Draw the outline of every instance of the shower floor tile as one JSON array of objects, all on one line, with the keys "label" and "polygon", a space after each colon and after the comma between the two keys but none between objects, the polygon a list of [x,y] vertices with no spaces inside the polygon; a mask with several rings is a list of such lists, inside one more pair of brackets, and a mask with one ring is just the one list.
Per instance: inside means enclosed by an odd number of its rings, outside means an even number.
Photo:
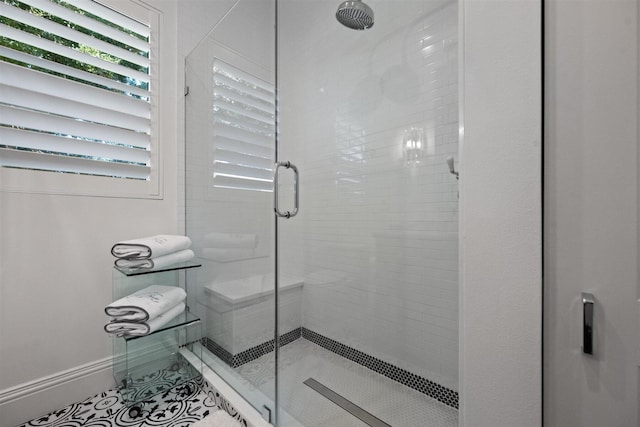
[{"label": "shower floor tile", "polygon": [[[281,423],[281,427],[290,427],[300,425],[307,427],[366,427],[366,424],[302,383],[308,378],[312,378],[394,427],[453,427],[458,425],[458,411],[412,389],[387,378],[321,347],[311,342],[301,338],[281,348],[280,355],[281,374],[280,379],[280,399],[284,409],[294,420],[287,419]],[[273,352],[235,369],[239,374],[273,401],[274,380],[273,376],[274,354]]]},{"label": "shower floor tile", "polygon": [[30,421],[17,427],[29,427],[33,426],[44,427],[149,427],[186,427],[220,409],[212,395],[207,395],[198,383],[202,380],[193,380],[147,400],[141,416],[134,419],[129,417],[128,410],[117,389],[112,389]]}]

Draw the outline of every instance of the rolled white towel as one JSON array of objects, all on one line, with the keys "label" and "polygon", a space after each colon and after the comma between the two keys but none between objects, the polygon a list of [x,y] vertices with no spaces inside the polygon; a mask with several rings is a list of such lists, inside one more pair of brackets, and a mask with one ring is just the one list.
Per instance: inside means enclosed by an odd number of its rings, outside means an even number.
[{"label": "rolled white towel", "polygon": [[104,326],[104,330],[108,333],[119,337],[126,336],[141,336],[146,335],[157,330],[182,313],[186,307],[184,303],[179,303],[174,307],[152,319],[145,322],[115,321],[108,323]]},{"label": "rolled white towel", "polygon": [[188,236],[174,235],[158,235],[155,236],[118,242],[112,247],[111,252],[116,258],[137,259],[144,259],[155,258],[175,252],[180,250],[187,249],[191,246],[191,241]]},{"label": "rolled white towel", "polygon": [[213,232],[205,235],[204,238],[204,246],[214,248],[248,248],[252,249],[258,247],[258,234],[229,233]]},{"label": "rolled white towel", "polygon": [[132,270],[147,269],[159,269],[181,262],[185,262],[194,258],[195,256],[193,251],[189,249],[185,249],[179,251],[155,258],[145,259],[132,259],[120,258],[116,259],[115,264],[116,266]]},{"label": "rolled white towel", "polygon": [[105,313],[116,320],[120,321],[143,322],[157,317],[164,313],[186,299],[186,291],[178,286],[172,286],[152,285],[146,288],[113,302],[105,307]]},{"label": "rolled white towel", "polygon": [[197,422],[190,427],[236,427],[241,425],[237,420],[231,417],[228,413],[221,409],[212,414]]}]

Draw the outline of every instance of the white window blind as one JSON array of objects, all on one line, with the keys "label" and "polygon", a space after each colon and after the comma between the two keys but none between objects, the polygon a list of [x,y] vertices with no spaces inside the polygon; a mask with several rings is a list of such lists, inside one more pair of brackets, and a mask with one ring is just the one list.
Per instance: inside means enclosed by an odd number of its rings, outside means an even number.
[{"label": "white window blind", "polygon": [[275,123],[275,93],[273,85],[261,80],[218,59],[214,59],[213,72],[214,88],[213,92],[214,140],[213,187],[273,192],[273,178]]},{"label": "white window blind", "polygon": [[5,167],[145,180],[149,180],[151,171],[150,27],[91,0],[4,0],[0,5],[0,164]]}]

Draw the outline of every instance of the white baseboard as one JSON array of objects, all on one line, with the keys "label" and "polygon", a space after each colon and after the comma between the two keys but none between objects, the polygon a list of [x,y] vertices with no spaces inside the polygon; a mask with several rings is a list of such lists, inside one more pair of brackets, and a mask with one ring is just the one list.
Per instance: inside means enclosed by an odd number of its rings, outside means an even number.
[{"label": "white baseboard", "polygon": [[112,357],[107,357],[80,366],[9,388],[0,391],[0,425],[8,427],[15,426],[87,398],[114,386],[114,381],[112,373]]}]

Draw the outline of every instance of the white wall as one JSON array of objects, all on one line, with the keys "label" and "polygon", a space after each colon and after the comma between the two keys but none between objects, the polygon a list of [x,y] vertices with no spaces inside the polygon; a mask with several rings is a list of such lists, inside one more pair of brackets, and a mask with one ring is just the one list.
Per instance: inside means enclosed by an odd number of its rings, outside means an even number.
[{"label": "white wall", "polygon": [[[152,1],[153,6],[162,11],[162,115],[159,126],[162,142],[164,196],[161,200],[0,192],[0,424],[7,426],[15,425],[105,390],[113,385],[110,366],[111,342],[102,328],[106,320],[103,309],[111,300],[112,244],[119,240],[155,234],[176,232],[177,177],[176,172],[176,45],[176,3],[169,1]],[[46,179],[46,173],[34,174],[34,181]]]},{"label": "white wall", "polygon": [[462,403],[460,414],[461,425],[490,427],[533,426],[541,425],[541,205],[541,1],[500,1],[470,0],[463,3],[463,68],[462,89],[464,136],[460,169],[460,240],[462,256],[460,312],[460,387]]},{"label": "white wall", "polygon": [[[545,425],[562,427],[615,425],[638,426],[638,134],[638,2],[617,0],[604,2],[574,1],[549,1],[545,10],[545,35],[547,50],[545,56],[545,121],[546,125],[545,174],[545,391]],[[581,349],[580,292],[590,292],[596,297],[594,357],[583,355]]]},{"label": "white wall", "polygon": [[[304,275],[303,325],[309,329],[349,345],[453,389],[458,389],[457,344],[458,250],[458,184],[445,163],[446,156],[458,156],[457,3],[453,2],[403,1],[400,8],[397,2],[379,1],[372,5],[379,19],[371,29],[358,32],[341,26],[334,17],[336,3],[281,1],[279,27],[280,135],[279,158],[297,163],[301,172],[301,213],[281,226],[283,274]],[[403,133],[412,128],[423,129],[425,149],[419,163],[407,163],[403,157]],[[301,24],[297,16],[314,16],[313,22]]]}]

